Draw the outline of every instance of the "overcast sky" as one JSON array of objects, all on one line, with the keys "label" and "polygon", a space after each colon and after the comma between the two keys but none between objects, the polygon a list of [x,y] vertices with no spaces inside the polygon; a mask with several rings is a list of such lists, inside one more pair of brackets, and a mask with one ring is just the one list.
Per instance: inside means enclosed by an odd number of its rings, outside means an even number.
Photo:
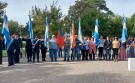
[{"label": "overcast sky", "polygon": [[[52,4],[53,0],[0,0],[1,1],[6,2],[8,3],[8,7],[6,8],[6,12],[10,21],[12,19],[18,21],[20,25],[21,24],[25,25],[28,20],[28,14],[30,9],[31,11],[32,6],[35,6],[36,5],[41,8],[45,8],[45,4],[48,6],[46,7],[50,7],[50,4]],[[135,12],[135,0],[106,0],[107,4],[107,7],[115,13],[116,14],[121,15],[125,14],[123,15],[129,17]],[[57,4],[59,6],[60,6],[64,14],[67,14],[69,6],[74,4],[76,0],[59,0]]]}]

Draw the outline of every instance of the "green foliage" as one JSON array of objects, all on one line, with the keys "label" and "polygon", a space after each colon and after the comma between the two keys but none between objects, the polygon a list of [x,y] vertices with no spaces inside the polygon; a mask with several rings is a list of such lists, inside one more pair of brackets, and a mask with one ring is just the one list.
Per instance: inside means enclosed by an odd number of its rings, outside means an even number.
[{"label": "green foliage", "polygon": [[[4,9],[6,8],[8,4],[0,1],[0,32],[2,29],[3,17]],[[0,33],[0,37],[2,37],[1,31]]]},{"label": "green foliage", "polygon": [[130,21],[131,29],[132,27],[131,31],[135,36],[135,12],[131,17]]},{"label": "green foliage", "polygon": [[[74,21],[76,33],[77,35],[78,33],[77,34],[78,30],[78,19],[80,16],[81,20],[81,24],[83,36],[92,36],[93,31],[94,33],[95,24],[95,20],[98,19],[99,23],[99,35],[103,35],[105,38],[106,36],[115,37],[113,36],[121,37],[122,33],[122,27],[123,29],[122,20],[122,16],[116,15],[110,10],[109,9],[106,5],[106,1],[104,0],[78,0],[80,1],[76,1],[75,5],[71,6],[70,7],[68,12],[68,16],[70,16],[72,21],[73,23]],[[135,16],[134,14],[131,18],[132,22],[132,24],[131,26],[130,18],[127,18],[127,26],[128,34],[130,34],[131,35],[134,31],[135,33],[135,28],[132,29],[131,27],[135,27],[134,25],[135,21],[134,18],[135,20]]]},{"label": "green foliage", "polygon": [[8,26],[9,30],[11,35],[16,34],[18,34],[19,30],[19,25],[17,21],[10,20]]},{"label": "green foliage", "polygon": [[44,37],[45,30],[46,24],[46,18],[48,18],[49,24],[49,31],[50,35],[53,34],[55,34],[56,36],[58,29],[57,31],[57,26],[60,21],[61,16],[62,18],[62,13],[60,8],[56,6],[56,3],[58,2],[52,2],[54,3],[50,6],[50,10],[49,11],[46,5],[44,9],[39,8],[35,6],[36,7],[32,7],[32,12],[33,20],[33,24],[34,34],[39,36],[40,38],[43,37]]}]

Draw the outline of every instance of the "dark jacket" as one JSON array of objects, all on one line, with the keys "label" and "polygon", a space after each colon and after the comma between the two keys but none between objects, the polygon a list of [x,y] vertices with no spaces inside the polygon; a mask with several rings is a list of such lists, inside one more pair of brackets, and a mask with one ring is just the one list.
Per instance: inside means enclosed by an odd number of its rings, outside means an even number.
[{"label": "dark jacket", "polygon": [[[40,44],[40,40],[34,40],[34,44],[35,44],[33,48],[33,51],[39,52]],[[37,43],[37,41],[38,41],[38,42]]]},{"label": "dark jacket", "polygon": [[104,49],[111,49],[112,47],[112,42],[109,40],[108,42],[107,39],[104,43]]}]

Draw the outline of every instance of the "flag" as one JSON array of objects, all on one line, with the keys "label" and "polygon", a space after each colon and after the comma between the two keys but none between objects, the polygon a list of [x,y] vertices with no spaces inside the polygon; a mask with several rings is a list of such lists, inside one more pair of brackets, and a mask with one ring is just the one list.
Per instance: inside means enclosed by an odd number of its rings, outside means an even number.
[{"label": "flag", "polygon": [[8,26],[8,18],[6,14],[4,16],[4,21],[2,30],[2,34],[3,34],[5,38],[6,49],[8,52],[8,49],[10,45],[11,40],[9,31]]},{"label": "flag", "polygon": [[71,42],[71,48],[74,48],[75,46],[75,42],[76,44],[75,39],[75,33],[74,24],[72,22],[72,29]]},{"label": "flag", "polygon": [[32,43],[34,43],[34,39],[33,30],[31,18],[32,18],[30,14],[29,17],[29,29],[28,29],[30,36],[30,40],[31,38]]},{"label": "flag", "polygon": [[80,19],[79,17],[79,21],[78,34],[78,40],[80,40],[80,42],[83,42],[82,37],[81,24]]},{"label": "flag", "polygon": [[122,39],[121,37],[122,42],[126,42],[128,35],[127,37],[127,32],[126,23],[126,19],[127,18],[123,17],[123,26],[122,35]]},{"label": "flag", "polygon": [[48,41],[49,43],[49,33],[48,26],[49,28],[48,19],[46,17],[46,26],[45,35],[44,42],[44,46],[48,48],[49,46]]},{"label": "flag", "polygon": [[64,44],[64,39],[61,29],[60,24],[58,24],[58,28],[57,39],[57,43],[59,47],[62,47]]},{"label": "flag", "polygon": [[98,45],[99,41],[99,37],[98,30],[98,19],[96,19],[95,27],[94,38],[95,43]]}]

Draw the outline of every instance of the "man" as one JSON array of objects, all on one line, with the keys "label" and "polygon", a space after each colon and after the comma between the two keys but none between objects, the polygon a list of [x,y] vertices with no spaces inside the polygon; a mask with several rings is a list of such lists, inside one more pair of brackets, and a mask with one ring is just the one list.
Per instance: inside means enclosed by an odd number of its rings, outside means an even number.
[{"label": "man", "polygon": [[103,54],[103,49],[104,43],[103,36],[101,36],[99,40],[98,51],[99,49],[99,55],[98,53],[99,57],[98,55],[99,60],[102,60]]},{"label": "man", "polygon": [[27,62],[31,62],[32,60],[31,61],[32,55],[32,43],[30,37],[29,39],[29,35],[25,38],[27,39],[23,38],[22,41],[26,41],[25,52],[26,50],[27,58]]},{"label": "man", "polygon": [[0,66],[2,63],[2,38],[0,38]]},{"label": "man", "polygon": [[14,49],[15,51],[14,46],[15,48],[14,41],[14,36],[11,36],[11,40],[9,46],[7,48],[8,60],[8,66],[13,66],[15,62],[14,61]]},{"label": "man", "polygon": [[[64,61],[67,61],[65,60],[69,61],[70,53],[70,44],[71,46],[70,41],[67,36],[66,39],[64,42]],[[66,58],[67,58],[67,59],[66,60]]]},{"label": "man", "polygon": [[49,43],[50,51],[51,55],[50,53],[51,62],[53,62],[55,58],[55,61],[57,61],[57,42],[55,36],[56,35],[52,35],[52,38]]},{"label": "man", "polygon": [[20,63],[20,56],[19,58],[20,53],[21,43],[21,39],[17,37],[19,36],[17,35],[15,35],[14,44],[15,42],[15,53],[14,51],[15,57],[15,63]]},{"label": "man", "polygon": [[41,41],[41,51],[42,57],[42,61],[46,61],[46,57],[47,47],[45,47],[43,38]]},{"label": "man", "polygon": [[39,49],[40,41],[36,35],[33,46],[33,63],[35,63],[35,57],[37,54],[37,62],[39,62]]},{"label": "man", "polygon": [[80,48],[79,44],[81,43],[78,39],[78,35],[76,35],[75,38],[76,43],[74,49],[73,48],[72,60],[74,60],[75,52],[77,56],[77,59],[79,62],[80,58],[80,49],[78,48]]}]

